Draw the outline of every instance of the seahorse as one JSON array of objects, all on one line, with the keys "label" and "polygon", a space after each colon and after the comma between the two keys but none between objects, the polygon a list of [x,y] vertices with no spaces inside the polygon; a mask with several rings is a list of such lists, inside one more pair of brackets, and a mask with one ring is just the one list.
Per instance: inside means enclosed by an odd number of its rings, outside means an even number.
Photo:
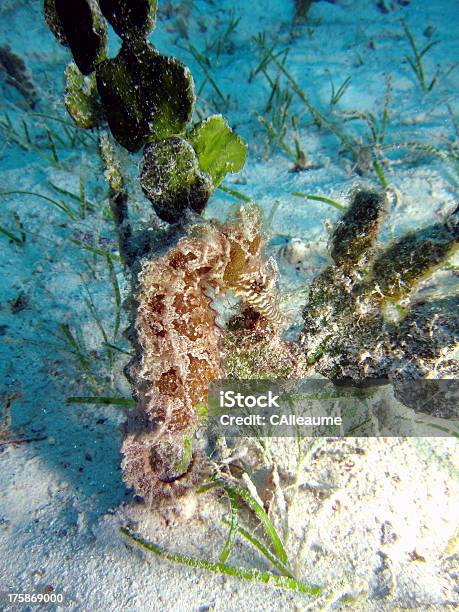
[{"label": "seahorse", "polygon": [[199,423],[198,406],[206,402],[209,382],[222,376],[221,351],[222,329],[217,323],[210,292],[216,295],[231,290],[247,305],[267,319],[274,327],[282,324],[276,292],[276,270],[270,261],[265,261],[262,254],[264,244],[261,235],[261,213],[255,205],[248,205],[237,209],[233,219],[223,224],[215,221],[196,224],[188,234],[163,256],[143,262],[138,281],[135,329],[139,354],[130,367],[130,374],[137,396],[137,408],[128,423],[122,451],[124,457],[122,465],[125,481],[150,505],[158,498],[174,498],[183,495],[201,479],[206,463],[202,455],[197,451],[184,463],[184,441],[193,435]]}]

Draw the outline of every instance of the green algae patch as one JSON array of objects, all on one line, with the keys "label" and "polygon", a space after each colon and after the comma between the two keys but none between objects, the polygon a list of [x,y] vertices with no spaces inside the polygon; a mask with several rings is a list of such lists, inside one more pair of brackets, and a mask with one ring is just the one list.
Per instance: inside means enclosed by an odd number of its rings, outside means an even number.
[{"label": "green algae patch", "polygon": [[98,126],[103,116],[94,73],[85,78],[76,65],[72,63],[68,65],[65,73],[66,89],[65,103],[68,112],[76,124],[81,128],[86,129],[90,129]]},{"label": "green algae patch", "polygon": [[113,135],[120,144],[131,152],[137,151],[148,141],[153,141],[183,132],[192,115],[195,101],[194,84],[190,71],[178,60],[161,55],[146,40],[132,44],[124,43],[117,57],[103,62],[97,69],[97,83],[100,95],[106,111],[109,125]]},{"label": "green algae patch", "polygon": [[99,0],[100,7],[103,14],[112,26],[115,32],[123,39],[144,38],[148,36],[155,26],[157,6],[157,0],[130,0],[126,2],[122,0]]},{"label": "green algae patch", "polygon": [[191,209],[198,213],[202,212],[213,190],[212,184],[209,176],[201,172],[196,154],[190,143],[180,137],[172,137],[148,145],[145,149],[140,176],[140,180],[144,193],[152,203],[156,212],[161,219],[172,223],[176,222],[182,218],[186,209]]},{"label": "green algae patch", "polygon": [[100,11],[98,4],[93,0],[71,0],[47,0],[45,4],[45,17],[48,25],[55,36],[60,43],[70,48],[75,62],[79,69],[84,75],[88,75],[95,69],[96,65],[106,57],[107,42],[108,38],[106,23]]},{"label": "green algae patch", "polygon": [[188,137],[198,157],[201,170],[210,175],[214,188],[218,187],[228,173],[239,172],[245,164],[247,153],[247,145],[241,137],[233,132],[222,115],[215,115],[197,125],[191,132]]}]

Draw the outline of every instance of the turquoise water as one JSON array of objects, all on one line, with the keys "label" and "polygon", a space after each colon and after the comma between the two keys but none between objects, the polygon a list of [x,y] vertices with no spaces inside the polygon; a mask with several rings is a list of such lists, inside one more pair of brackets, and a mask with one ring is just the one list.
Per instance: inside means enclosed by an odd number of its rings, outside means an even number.
[{"label": "turquoise water", "polygon": [[[127,594],[130,582],[121,577],[124,550],[120,545],[113,554],[119,572],[103,583],[105,564],[110,562],[110,548],[89,559],[101,521],[132,496],[124,487],[120,470],[121,425],[128,407],[72,403],[74,397],[103,396],[130,399],[130,389],[122,373],[130,346],[121,333],[127,322],[120,304],[128,289],[119,258],[109,210],[107,187],[97,148],[97,132],[76,129],[65,109],[63,72],[70,59],[68,50],[58,45],[44,23],[40,1],[2,0],[0,7],[0,285],[0,387],[3,400],[5,439],[29,440],[16,446],[7,445],[0,457],[4,465],[1,480],[6,536],[0,540],[3,559],[19,554],[17,568],[4,568],[13,589],[20,579],[30,588],[42,579],[30,575],[52,557],[49,580],[57,580],[63,563],[70,588],[82,598],[86,563],[105,587],[119,579]],[[328,261],[327,243],[331,227],[342,213],[335,205],[293,194],[326,197],[345,207],[357,185],[387,190],[391,212],[382,230],[382,242],[445,219],[457,205],[459,194],[458,146],[459,6],[456,2],[342,0],[313,2],[305,20],[295,19],[291,0],[160,2],[157,25],[149,39],[162,53],[179,58],[192,72],[198,97],[193,121],[221,113],[248,144],[248,159],[242,173],[228,176],[223,185],[259,203],[267,220],[268,251],[277,261],[282,289],[305,289],[291,298],[292,337],[297,331],[309,283]],[[134,221],[140,226],[160,227],[136,180],[140,155],[125,156]],[[457,255],[418,291],[421,298],[459,294]],[[217,189],[204,215],[223,220],[239,198]],[[173,609],[170,603],[154,605],[143,600],[134,609]],[[112,606],[106,598],[103,609],[120,609],[129,605],[127,595]],[[120,42],[111,31],[109,52],[116,55]],[[102,535],[105,546],[115,532],[112,523]],[[186,606],[205,604],[194,591]],[[423,57],[421,74],[410,37]],[[77,554],[78,580],[68,559]],[[250,595],[244,590],[239,601],[249,607]],[[131,566],[129,580],[142,570]],[[285,248],[296,239],[299,250]],[[291,600],[278,600],[278,605],[293,605]]]}]

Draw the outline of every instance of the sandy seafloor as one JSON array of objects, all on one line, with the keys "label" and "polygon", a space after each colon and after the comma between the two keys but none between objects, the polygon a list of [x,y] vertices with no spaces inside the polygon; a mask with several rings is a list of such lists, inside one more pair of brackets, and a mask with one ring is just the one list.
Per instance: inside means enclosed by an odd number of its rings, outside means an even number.
[{"label": "sandy seafloor", "polygon": [[[113,330],[114,300],[105,260],[75,245],[71,239],[116,252],[111,224],[100,214],[107,204],[105,187],[94,141],[70,143],[61,123],[31,113],[64,117],[62,72],[69,57],[48,32],[40,13],[41,2],[0,0],[0,42],[24,58],[38,96],[33,112],[0,73],[0,103],[22,135],[21,120],[26,120],[35,149],[23,150],[3,129],[0,133],[0,191],[27,191],[63,200],[76,210],[77,202],[51,188],[50,183],[78,194],[82,167],[87,195],[96,210],[74,221],[37,196],[18,194],[0,198],[0,225],[19,235],[12,211],[17,211],[27,236],[22,246],[0,235],[0,332],[1,344],[0,377],[2,404],[11,406],[11,421],[4,415],[0,450],[0,592],[42,592],[48,586],[67,595],[66,610],[241,610],[357,609],[362,610],[454,610],[459,605],[457,524],[459,513],[459,456],[454,438],[316,440],[304,464],[299,495],[288,511],[288,550],[301,579],[325,587],[326,597],[314,603],[310,597],[174,565],[128,546],[117,529],[126,523],[166,549],[217,560],[227,534],[220,520],[225,508],[209,495],[187,502],[180,513],[146,511],[123,486],[120,469],[122,408],[65,403],[69,396],[130,394],[122,374],[123,354],[118,354],[111,371],[106,368],[101,333],[89,306],[85,283],[104,329]],[[410,7],[387,1],[394,9],[384,14],[373,0],[319,1],[312,5],[308,25],[291,28],[293,5],[289,0],[195,2],[185,29],[174,11],[163,13],[151,38],[162,52],[180,57],[192,70],[199,87],[204,74],[184,47],[190,42],[198,49],[223,32],[232,14],[241,19],[218,60],[212,50],[212,74],[230,103],[222,112],[249,143],[249,159],[243,172],[225,183],[254,198],[268,214],[277,205],[269,230],[276,245],[286,236],[310,242],[310,249],[297,272],[296,262],[280,261],[283,283],[288,289],[305,286],[326,261],[327,224],[339,215],[332,207],[292,197],[294,190],[342,200],[358,184],[377,185],[374,174],[358,177],[335,137],[318,131],[295,99],[291,107],[299,116],[298,134],[307,157],[317,168],[291,173],[292,163],[278,147],[265,152],[266,135],[258,120],[270,94],[263,75],[247,80],[261,55],[251,38],[264,30],[266,40],[291,49],[286,65],[317,106],[325,110],[330,96],[329,72],[338,87],[349,74],[353,79],[335,111],[356,110],[380,114],[385,90],[385,74],[392,74],[392,97],[387,142],[416,141],[445,148],[455,137],[449,109],[458,118],[459,5],[456,0],[412,0]],[[395,235],[442,219],[457,203],[459,177],[443,158],[404,151],[392,156],[384,171],[397,197],[384,233]],[[431,92],[423,94],[403,56],[410,51],[399,20],[404,15],[418,42],[427,45],[429,34],[440,41],[425,57],[427,76],[441,66],[440,78]],[[92,367],[102,363],[92,388],[81,364],[62,338],[62,326],[85,339],[84,357]],[[421,291],[458,291],[456,260]],[[233,564],[267,569],[266,563],[243,541],[239,541],[230,560]],[[286,474],[294,472],[294,442],[272,448]],[[233,200],[217,191],[205,214],[223,218]],[[207,82],[197,106],[204,116],[215,113],[214,93]],[[41,154],[51,155],[44,127],[54,129],[59,165],[51,165]],[[347,606],[341,598],[345,593],[355,597]],[[10,440],[40,438],[14,445]],[[118,281],[123,286],[121,266],[117,266]],[[117,345],[130,349],[119,336]]]}]

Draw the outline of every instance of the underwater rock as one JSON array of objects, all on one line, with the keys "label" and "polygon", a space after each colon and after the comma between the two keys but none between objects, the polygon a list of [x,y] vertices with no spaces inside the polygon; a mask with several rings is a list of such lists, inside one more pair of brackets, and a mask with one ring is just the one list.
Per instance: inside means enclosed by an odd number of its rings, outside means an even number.
[{"label": "underwater rock", "polygon": [[459,296],[450,296],[413,305],[406,316],[398,326],[394,340],[394,352],[398,359],[394,372],[394,378],[400,381],[423,377],[435,372],[435,377],[440,379],[455,378],[459,377],[459,362],[457,353],[459,345]]},{"label": "underwater rock", "polygon": [[303,313],[304,323],[300,343],[305,349],[308,360],[319,373],[333,380],[349,380],[358,381],[369,378],[380,379],[388,375],[390,363],[387,352],[390,342],[380,305],[380,299],[367,286],[338,266],[330,266],[311,283],[308,301]]},{"label": "underwater rock", "polygon": [[359,191],[354,194],[351,205],[337,225],[331,237],[331,254],[336,264],[327,267],[311,284],[308,303],[303,312],[304,325],[299,344],[305,347],[308,360],[318,372],[334,380],[349,379],[382,378],[388,375],[389,364],[386,348],[389,341],[380,304],[380,296],[369,287],[364,279],[364,271],[371,259],[377,234],[386,206],[384,195],[375,192]]},{"label": "underwater rock", "polygon": [[331,239],[331,255],[337,266],[344,267],[351,270],[357,266],[365,266],[371,258],[373,248],[385,215],[387,203],[384,195],[377,192],[357,191],[353,198],[352,204],[335,226]]},{"label": "underwater rock", "polygon": [[[444,223],[439,223],[400,238],[377,255],[376,250],[377,235],[385,209],[384,196],[368,191],[356,192],[349,209],[338,223],[332,236],[331,253],[336,264],[327,267],[311,284],[308,302],[303,313],[304,324],[300,341],[309,362],[318,372],[336,381],[358,381],[387,378],[397,371],[401,359],[416,364],[417,377],[421,378],[436,368],[435,359],[453,343],[459,332],[459,319],[451,315],[435,318],[433,310],[401,307],[396,301],[408,298],[416,283],[432,274],[457,249],[459,240],[459,214],[457,209]],[[401,322],[392,321],[386,316],[389,305],[404,312]],[[435,320],[440,325],[435,342],[429,335]],[[440,333],[441,320],[448,321],[448,333]],[[428,360],[422,356],[427,347],[433,352]]]},{"label": "underwater rock", "polygon": [[107,45],[107,34],[106,23],[95,0],[73,0],[69,2],[65,0],[45,0],[45,17],[49,27],[59,42],[64,45],[69,47],[80,71],[85,75],[90,74],[95,68],[97,64],[105,58]]},{"label": "underwater rock", "polygon": [[406,406],[411,408],[417,413],[422,413],[437,418],[459,420],[459,382],[458,378],[459,370],[457,359],[455,370],[452,374],[455,379],[434,379],[422,380],[404,377],[393,379],[394,393],[395,398]]},{"label": "underwater rock", "polygon": [[155,23],[157,6],[157,0],[129,0],[128,3],[122,0],[99,0],[99,4],[102,12],[117,34],[124,39],[145,38],[150,34],[154,27]]},{"label": "underwater rock", "polygon": [[178,222],[184,218],[186,209],[192,210],[199,214],[204,209],[213,190],[212,184],[209,176],[201,172],[196,154],[192,146],[184,139],[177,137],[171,137],[146,146],[141,166],[140,179],[143,191],[150,201],[159,217],[165,221],[172,223]]},{"label": "underwater rock", "polygon": [[384,296],[399,300],[409,294],[415,282],[430,274],[459,248],[459,213],[457,209],[448,219],[446,223],[439,223],[419,231],[410,233],[398,240],[381,254],[374,263],[373,270],[373,277]]},{"label": "underwater rock", "polygon": [[192,115],[195,101],[194,84],[190,71],[178,60],[161,55],[147,41],[138,41],[128,44],[125,40],[117,57],[103,61],[97,68],[97,85],[105,109],[112,134],[121,145],[132,152],[138,151],[145,143],[183,132]]}]

